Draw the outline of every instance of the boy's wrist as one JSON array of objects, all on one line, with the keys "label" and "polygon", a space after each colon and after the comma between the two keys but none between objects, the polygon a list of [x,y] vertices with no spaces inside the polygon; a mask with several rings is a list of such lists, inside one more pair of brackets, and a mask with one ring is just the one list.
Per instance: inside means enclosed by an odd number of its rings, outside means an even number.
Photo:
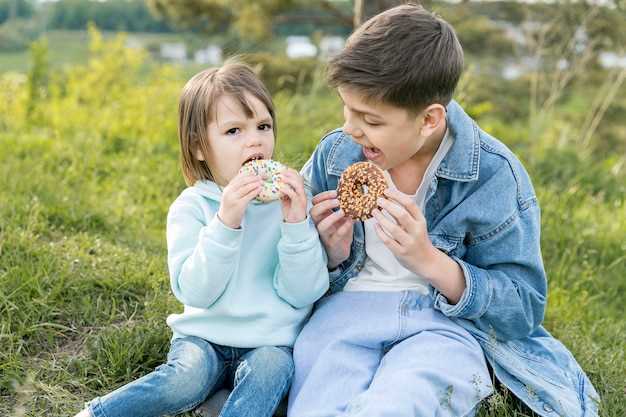
[{"label": "boy's wrist", "polygon": [[428,281],[444,295],[453,305],[461,298],[466,286],[464,274],[462,269],[458,263],[448,255],[431,244],[417,273],[422,277]]}]

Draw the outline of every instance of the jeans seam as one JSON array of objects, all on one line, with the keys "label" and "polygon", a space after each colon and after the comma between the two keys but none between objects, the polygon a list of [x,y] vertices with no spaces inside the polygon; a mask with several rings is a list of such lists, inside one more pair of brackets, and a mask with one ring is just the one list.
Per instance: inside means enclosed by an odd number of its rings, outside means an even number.
[{"label": "jeans seam", "polygon": [[94,417],[108,417],[105,411],[101,401],[99,397],[90,402],[88,408],[90,415]]},{"label": "jeans seam", "polygon": [[[290,371],[289,376],[281,386],[281,389],[275,394],[272,402],[274,403],[274,408],[277,408],[285,393],[286,392],[284,392],[286,388],[291,382],[295,373],[295,367],[291,367]],[[270,415],[270,416],[274,414],[275,410]]]}]

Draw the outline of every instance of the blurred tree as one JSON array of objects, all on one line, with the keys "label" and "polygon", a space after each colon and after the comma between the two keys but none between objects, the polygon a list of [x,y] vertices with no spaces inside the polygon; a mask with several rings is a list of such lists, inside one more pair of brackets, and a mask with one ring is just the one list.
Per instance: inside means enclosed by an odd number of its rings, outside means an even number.
[{"label": "blurred tree", "polygon": [[33,6],[31,1],[25,0],[0,0],[0,24],[4,23],[5,21],[17,18],[30,18],[33,14]]},{"label": "blurred tree", "polygon": [[172,30],[167,23],[154,17],[143,0],[110,0],[106,1],[60,0],[46,6],[51,10],[49,10],[48,27],[56,29],[71,29],[78,30],[85,29],[90,21],[95,23],[98,27],[104,30],[119,30],[133,32],[167,32]]},{"label": "blurred tree", "polygon": [[[312,0],[308,1],[302,0],[187,0],[183,1],[173,0],[146,0],[151,9],[157,16],[164,17],[184,27],[193,27],[204,26],[204,30],[211,31],[226,24],[232,24],[239,36],[245,39],[264,40],[271,37],[273,24],[288,22],[292,20],[301,20],[332,21],[336,24],[355,28],[368,18],[380,12],[404,2],[400,0],[384,0],[368,1],[360,0],[348,1]],[[290,12],[299,10],[315,10],[324,12],[323,14],[309,13],[305,16]]]}]

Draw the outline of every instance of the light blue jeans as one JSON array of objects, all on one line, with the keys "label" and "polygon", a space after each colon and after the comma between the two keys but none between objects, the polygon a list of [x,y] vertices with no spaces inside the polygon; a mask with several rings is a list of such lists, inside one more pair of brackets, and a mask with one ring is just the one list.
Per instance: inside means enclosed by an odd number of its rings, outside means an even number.
[{"label": "light blue jeans", "polygon": [[342,417],[351,416],[384,417],[450,417],[473,416],[481,400],[494,391],[483,352],[477,342],[469,333],[433,308],[432,296],[409,291],[399,292],[347,292],[343,291],[320,300],[316,310],[296,341],[294,348],[295,375],[289,397],[288,417]]},{"label": "light blue jeans", "polygon": [[166,363],[158,367],[151,373],[89,403],[88,407],[93,417],[153,417],[178,414],[193,409],[213,393],[232,382],[233,389],[221,412],[219,417],[251,417],[272,416],[279,403],[288,391],[294,372],[291,349],[286,347],[261,347],[253,349],[241,349],[212,344],[198,337],[186,337],[173,339]]}]

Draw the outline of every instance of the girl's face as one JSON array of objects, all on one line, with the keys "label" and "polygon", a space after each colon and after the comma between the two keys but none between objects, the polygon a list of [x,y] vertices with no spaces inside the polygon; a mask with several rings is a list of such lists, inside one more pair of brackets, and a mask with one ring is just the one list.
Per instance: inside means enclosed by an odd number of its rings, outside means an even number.
[{"label": "girl's face", "polygon": [[[245,93],[245,98],[253,113],[252,117],[248,118],[238,100],[232,96],[224,95],[219,98],[216,106],[215,119],[208,125],[209,149],[209,154],[204,158],[210,168],[215,181],[219,186],[226,186],[237,174],[242,165],[251,159],[271,159],[274,147],[274,141],[273,120],[267,108],[261,101],[251,94]],[[202,159],[203,155],[199,154],[197,159]]]}]

